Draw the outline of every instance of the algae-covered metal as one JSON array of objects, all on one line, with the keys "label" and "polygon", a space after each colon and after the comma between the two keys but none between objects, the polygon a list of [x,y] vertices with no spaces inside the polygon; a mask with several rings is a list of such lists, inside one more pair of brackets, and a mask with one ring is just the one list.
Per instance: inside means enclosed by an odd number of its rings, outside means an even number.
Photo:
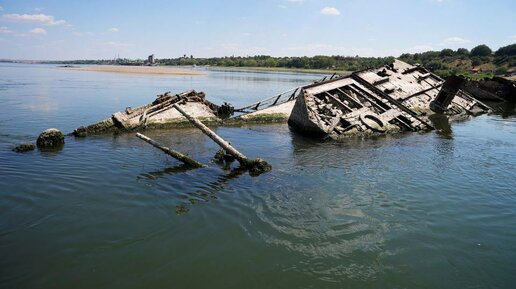
[{"label": "algae-covered metal", "polygon": [[[346,136],[390,133],[402,131],[421,131],[434,129],[426,115],[434,113],[430,110],[430,104],[438,95],[445,80],[421,67],[408,64],[396,59],[392,64],[376,68],[354,72],[350,75],[306,86],[301,89],[301,94],[297,99],[288,122],[295,129],[301,133],[338,139]],[[459,90],[451,97],[443,112],[450,115],[469,114],[476,114],[488,111],[488,107],[478,101],[463,91]]]}]

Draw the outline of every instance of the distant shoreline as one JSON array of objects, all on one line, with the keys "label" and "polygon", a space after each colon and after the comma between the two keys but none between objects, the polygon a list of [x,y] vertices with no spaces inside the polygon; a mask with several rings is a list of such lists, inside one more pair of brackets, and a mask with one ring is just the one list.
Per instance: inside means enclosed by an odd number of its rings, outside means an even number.
[{"label": "distant shoreline", "polygon": [[91,66],[78,66],[62,67],[60,68],[65,70],[86,71],[104,72],[119,73],[146,74],[171,75],[188,75],[192,76],[205,75],[207,73],[198,71],[159,66],[131,66],[109,65],[93,65]]},{"label": "distant shoreline", "polygon": [[297,68],[271,67],[248,67],[242,66],[244,67],[230,66],[211,66],[209,70],[215,70],[219,69],[224,70],[233,70],[238,71],[245,70],[269,72],[292,72],[296,73],[319,74],[331,74],[335,73],[343,75],[345,74],[349,74],[353,71],[348,71],[337,69],[331,70],[333,69],[319,69]]}]

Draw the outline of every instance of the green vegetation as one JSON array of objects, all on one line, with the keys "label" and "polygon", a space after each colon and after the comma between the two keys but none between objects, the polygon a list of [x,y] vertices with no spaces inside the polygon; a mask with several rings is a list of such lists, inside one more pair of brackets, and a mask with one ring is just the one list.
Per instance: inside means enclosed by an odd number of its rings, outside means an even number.
[{"label": "green vegetation", "polygon": [[[330,56],[296,57],[273,57],[265,55],[239,57],[241,56],[201,58],[186,55],[176,58],[156,59],[157,65],[183,66],[190,66],[233,67],[263,70],[317,72],[333,73],[334,72],[341,73],[375,67],[393,62],[394,57],[364,57]],[[486,44],[475,46],[471,51],[465,48],[454,50],[446,48],[440,51],[430,51],[412,54],[402,54],[399,58],[404,61],[413,64],[418,63],[443,77],[455,74],[463,75],[475,79],[502,75],[516,67],[516,44],[509,45],[498,49],[495,54]],[[115,59],[117,60],[93,60],[55,61],[45,63],[64,64],[106,64],[129,65],[145,65],[145,60]]]},{"label": "green vegetation", "polygon": [[492,53],[492,51],[487,45],[483,44],[481,45],[479,45],[472,49],[470,54],[474,57],[476,56],[481,57],[486,57],[491,55]]},{"label": "green vegetation", "polygon": [[512,44],[504,47],[502,47],[496,51],[495,55],[498,56],[515,56],[516,54],[516,44]]},{"label": "green vegetation", "polygon": [[273,57],[265,55],[257,55],[259,56],[237,57],[233,56],[229,57],[205,58],[200,58],[186,57],[167,59],[158,59],[157,62],[161,65],[205,65],[223,67],[245,67],[250,68],[254,67],[263,68],[279,68],[302,69],[309,69],[337,71],[350,71],[359,70],[368,67],[373,67],[389,63],[393,60],[393,57],[381,57],[377,58],[371,57],[356,57],[334,56],[295,57]]},{"label": "green vegetation", "polygon": [[399,58],[404,61],[413,64],[418,63],[422,65],[435,73],[443,77],[451,75],[462,75],[474,79],[479,79],[492,77],[496,75],[504,75],[510,69],[516,67],[516,44],[514,44],[499,48],[494,54],[490,48],[486,45],[482,44],[475,47],[470,52],[464,48],[460,48],[455,51],[448,49],[444,49],[440,51],[430,51],[422,53],[408,54],[402,54]]}]

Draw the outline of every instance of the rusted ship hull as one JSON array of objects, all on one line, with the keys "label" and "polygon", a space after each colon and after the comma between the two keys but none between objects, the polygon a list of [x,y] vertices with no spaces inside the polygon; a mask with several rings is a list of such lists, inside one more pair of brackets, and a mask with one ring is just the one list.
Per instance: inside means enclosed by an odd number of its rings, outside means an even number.
[{"label": "rusted ship hull", "polygon": [[[434,113],[429,106],[433,101],[438,100],[444,81],[436,75],[419,66],[415,66],[396,60],[393,64],[378,68],[359,71],[347,76],[306,86],[301,89],[301,94],[298,96],[288,122],[294,129],[304,134],[316,136],[321,136],[337,139],[352,135],[366,135],[392,133],[404,131],[422,131],[434,129],[427,116]],[[461,90],[457,90],[452,97],[445,97],[447,102],[442,112],[447,115],[459,116],[474,115],[489,111],[488,107]]]}]

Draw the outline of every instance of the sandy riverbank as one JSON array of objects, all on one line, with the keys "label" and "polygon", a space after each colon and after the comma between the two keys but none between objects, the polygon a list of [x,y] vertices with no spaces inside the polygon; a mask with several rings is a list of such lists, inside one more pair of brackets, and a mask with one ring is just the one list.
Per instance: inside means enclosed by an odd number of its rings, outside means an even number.
[{"label": "sandy riverbank", "polygon": [[62,67],[62,69],[70,70],[85,71],[107,72],[118,73],[125,73],[148,74],[173,75],[204,75],[207,73],[193,70],[173,68],[169,67],[149,66],[128,66],[106,65],[93,65],[91,66],[80,66]]}]

